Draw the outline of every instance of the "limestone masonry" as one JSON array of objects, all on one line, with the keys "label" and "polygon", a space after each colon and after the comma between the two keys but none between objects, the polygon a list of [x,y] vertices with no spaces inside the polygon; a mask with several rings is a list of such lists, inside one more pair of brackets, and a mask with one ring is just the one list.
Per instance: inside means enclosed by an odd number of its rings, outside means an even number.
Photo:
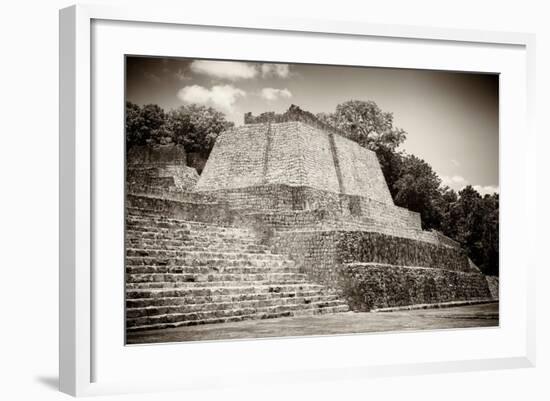
[{"label": "limestone masonry", "polygon": [[194,168],[186,166],[186,155],[185,151],[181,145],[169,144],[168,145],[144,146],[136,146],[130,149],[127,156],[126,186],[129,193],[139,193],[148,194],[157,193],[165,196],[173,192],[177,193],[194,187],[198,179],[198,175]]},{"label": "limestone masonry", "polygon": [[469,259],[458,243],[435,231],[422,231],[419,214],[394,205],[375,153],[345,138],[340,131],[321,122],[312,114],[293,106],[284,114],[265,113],[259,116],[245,115],[245,125],[226,131],[219,136],[200,176],[186,165],[185,151],[176,145],[134,148],[129,152],[127,163],[126,281],[128,330],[138,330],[195,324],[346,311],[366,311],[377,308],[465,300],[488,300],[498,298],[498,279],[485,277]]}]

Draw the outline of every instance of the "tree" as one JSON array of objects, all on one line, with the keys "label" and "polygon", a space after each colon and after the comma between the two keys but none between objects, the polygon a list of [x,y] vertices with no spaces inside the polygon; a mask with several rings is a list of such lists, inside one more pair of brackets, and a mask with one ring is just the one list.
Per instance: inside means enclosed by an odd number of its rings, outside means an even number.
[{"label": "tree", "polygon": [[234,126],[232,122],[227,121],[225,115],[210,107],[193,104],[182,106],[169,112],[167,116],[167,126],[172,135],[174,142],[183,145],[188,155],[188,164],[196,169],[200,174],[203,168],[216,140],[220,133]]},{"label": "tree", "polygon": [[127,150],[128,149],[135,145],[144,145],[153,141],[159,136],[159,131],[165,123],[165,115],[164,110],[157,105],[149,104],[142,107],[139,106],[130,102],[126,102],[126,117],[125,121]]},{"label": "tree", "polygon": [[376,151],[382,146],[394,151],[406,138],[406,132],[399,128],[393,127],[393,114],[391,113],[382,111],[374,101],[351,100],[338,105],[334,113],[321,113],[316,116],[324,122],[342,130],[348,138],[371,150]]},{"label": "tree", "polygon": [[493,275],[498,275],[499,263],[498,257],[499,251],[498,219],[499,213],[499,194],[481,196],[472,186],[468,186],[458,192],[458,199],[449,203],[448,212],[443,220],[442,229],[443,233],[461,243],[474,263],[478,266],[483,273]]},{"label": "tree", "polygon": [[395,201],[398,191],[396,184],[400,177],[402,172],[402,167],[404,155],[402,152],[397,152],[385,146],[379,146],[376,152],[381,168],[383,174],[391,195]]},{"label": "tree", "polygon": [[481,265],[482,271],[490,275],[499,275],[499,195],[495,193],[491,195],[486,195],[483,199],[484,217],[482,237],[483,252],[482,256]]},{"label": "tree", "polygon": [[452,207],[458,199],[458,194],[454,190],[447,186],[444,186],[439,188],[440,196],[436,203],[436,207],[438,208],[440,216],[440,223],[438,229],[446,235],[451,238],[455,239],[457,235],[456,227],[457,226],[453,225]]},{"label": "tree", "polygon": [[421,214],[423,228],[439,228],[441,221],[441,196],[440,189],[441,181],[430,165],[423,160],[413,155],[407,155],[401,157],[398,173],[398,177],[394,185],[395,194],[394,199],[395,204],[417,212]]},{"label": "tree", "polygon": [[406,131],[393,126],[393,113],[383,112],[374,101],[351,100],[337,105],[334,113],[321,113],[316,116],[322,121],[341,130],[344,135],[364,147],[376,152],[385,178],[391,194],[394,200],[397,192],[395,184],[399,176],[403,155],[395,149],[406,140]]},{"label": "tree", "polygon": [[216,139],[220,133],[234,126],[232,122],[227,121],[224,114],[210,107],[193,104],[182,106],[169,112],[167,116],[167,123],[168,129],[172,134],[175,143],[182,144],[188,153],[197,153],[208,156],[214,144]]},{"label": "tree", "polygon": [[200,173],[218,135],[225,130],[231,128],[234,124],[226,120],[225,115],[212,108],[193,104],[182,106],[167,113],[157,105],[151,104],[142,107],[127,101],[126,106],[126,119],[125,123],[127,150],[136,145],[177,143],[183,145],[188,155],[189,165],[196,168]]},{"label": "tree", "polygon": [[485,210],[482,239],[484,252],[483,257],[483,266],[484,270],[487,274],[496,275],[498,276],[499,268],[499,194],[495,193],[491,195],[486,195],[483,199]]}]

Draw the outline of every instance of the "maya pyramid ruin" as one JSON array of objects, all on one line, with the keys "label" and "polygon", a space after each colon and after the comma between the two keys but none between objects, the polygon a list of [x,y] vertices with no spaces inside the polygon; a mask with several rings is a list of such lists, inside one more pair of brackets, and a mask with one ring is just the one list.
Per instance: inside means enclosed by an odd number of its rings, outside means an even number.
[{"label": "maya pyramid ruin", "polygon": [[185,152],[172,146],[158,147],[153,151],[141,149],[128,156],[127,172],[126,297],[128,330],[136,330],[298,315],[362,311],[410,305],[496,299],[498,284],[481,273],[458,243],[435,231],[423,231],[419,214],[394,205],[375,153],[344,137],[340,131],[321,122],[312,114],[293,106],[283,114],[265,113],[259,116],[245,115],[245,124],[221,133],[200,176],[185,164]]}]

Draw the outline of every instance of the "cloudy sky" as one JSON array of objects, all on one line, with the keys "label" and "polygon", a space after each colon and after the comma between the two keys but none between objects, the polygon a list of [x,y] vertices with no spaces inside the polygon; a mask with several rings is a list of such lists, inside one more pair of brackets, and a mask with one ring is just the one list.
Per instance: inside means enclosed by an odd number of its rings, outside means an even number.
[{"label": "cloudy sky", "polygon": [[417,70],[294,64],[280,64],[181,59],[176,58],[127,57],[127,100],[142,105],[154,102],[166,110],[188,103],[204,104],[218,109],[238,125],[242,124],[244,113],[250,111],[254,114],[270,111],[283,112],[293,103],[312,113],[333,112],[337,104],[353,99],[375,101],[382,109],[394,113],[394,125],[405,130],[409,136],[400,148],[427,161],[441,177],[444,183],[457,190],[471,183],[482,194],[498,191],[498,76],[494,75]]}]

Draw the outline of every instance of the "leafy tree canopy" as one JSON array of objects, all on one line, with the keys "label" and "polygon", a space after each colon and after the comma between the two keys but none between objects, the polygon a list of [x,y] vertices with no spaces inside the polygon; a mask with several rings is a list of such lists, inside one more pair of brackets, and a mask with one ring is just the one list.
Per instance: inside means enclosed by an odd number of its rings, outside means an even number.
[{"label": "leafy tree canopy", "polygon": [[169,112],[167,116],[167,128],[174,142],[183,145],[187,152],[193,152],[205,155],[208,155],[213,146],[218,135],[222,132],[234,126],[232,122],[227,121],[224,114],[210,107],[193,104],[182,106]]},{"label": "leafy tree canopy", "polygon": [[155,144],[172,142],[183,145],[187,152],[208,155],[218,135],[225,130],[232,127],[233,123],[226,120],[225,115],[212,108],[193,104],[182,106],[167,113],[157,105],[146,105],[142,107],[127,101],[126,106],[126,140],[128,149],[135,145]]},{"label": "leafy tree canopy", "polygon": [[438,207],[438,202],[441,196],[440,189],[441,181],[430,165],[423,160],[413,155],[402,156],[399,164],[398,177],[394,184],[394,200],[395,204],[417,212],[421,214],[422,221],[424,228],[440,228],[441,213]]},{"label": "leafy tree canopy", "polygon": [[158,136],[158,132],[165,123],[166,116],[164,110],[157,105],[151,104],[145,105],[141,107],[130,102],[126,102],[126,118],[125,122],[127,149],[128,149],[135,145],[144,145],[149,142],[154,138]]},{"label": "leafy tree canopy", "polygon": [[351,100],[338,105],[334,113],[321,113],[317,115],[322,121],[342,130],[352,140],[369,149],[376,151],[381,147],[386,147],[393,151],[406,139],[406,132],[399,128],[394,127],[392,113],[382,111],[374,101]]}]

